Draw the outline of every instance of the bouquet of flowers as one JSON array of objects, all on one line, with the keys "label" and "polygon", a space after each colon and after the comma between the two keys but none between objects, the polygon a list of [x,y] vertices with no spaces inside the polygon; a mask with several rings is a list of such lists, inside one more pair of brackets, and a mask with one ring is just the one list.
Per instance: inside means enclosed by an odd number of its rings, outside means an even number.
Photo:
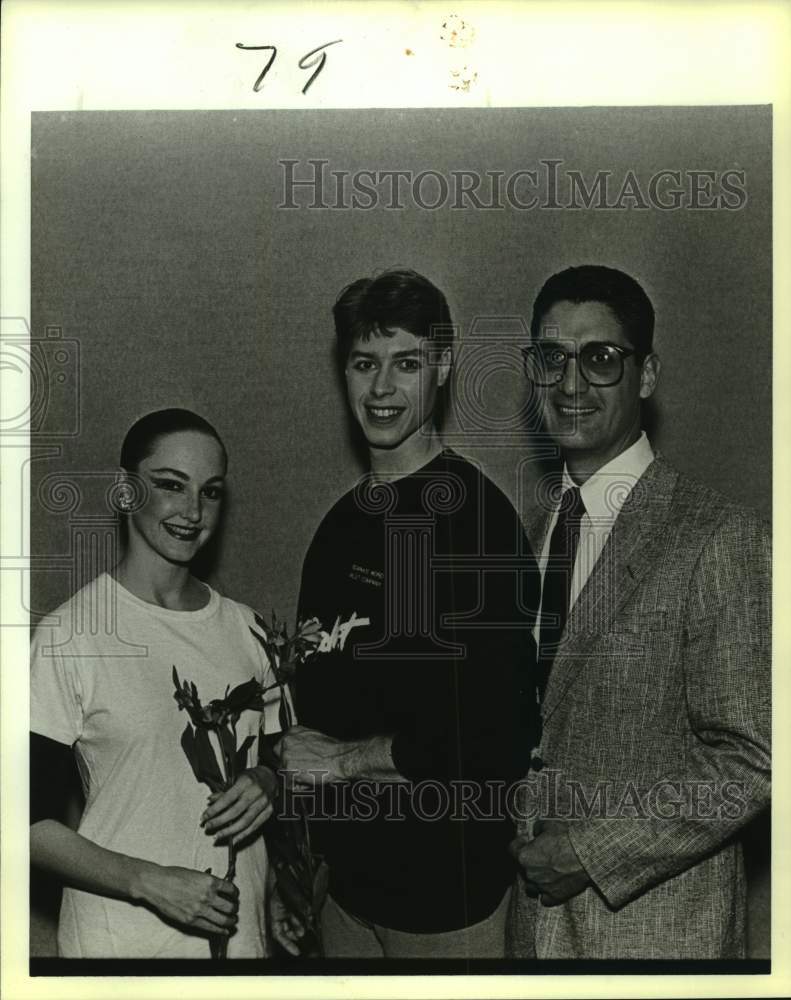
[{"label": "bouquet of flowers", "polygon": [[[195,683],[182,682],[174,665],[172,674],[175,690],[174,697],[180,709],[186,710],[190,718],[181,737],[181,744],[197,780],[206,784],[214,792],[222,792],[230,788],[247,765],[248,751],[256,737],[248,735],[241,745],[237,747],[236,725],[242,712],[248,709],[262,710],[264,693],[279,685],[273,684],[265,688],[254,678],[232,689],[228,687],[222,699],[214,699],[202,706]],[[227,938],[214,934],[210,939],[211,956],[215,959],[224,959],[227,954]],[[236,846],[228,840],[228,868],[224,878],[228,881],[234,881],[236,864]],[[215,752],[215,745],[219,751],[220,763]]]},{"label": "bouquet of flowers", "polygon": [[[297,796],[293,809],[281,808],[265,825],[265,834],[270,861],[275,874],[276,888],[282,902],[306,929],[299,945],[301,956],[320,956],[322,952],[319,915],[326,894],[327,868],[312,851],[308,823],[302,807],[302,801]],[[273,611],[269,623],[257,614],[254,619],[258,628],[249,630],[265,650],[280,690],[279,723],[283,734],[294,724],[291,690],[298,665],[318,650],[323,637],[321,625],[316,618],[298,623],[294,633],[289,633],[286,622],[278,620]],[[262,761],[276,770],[281,766],[275,753],[261,740]],[[287,778],[281,774],[280,801],[282,806],[289,793]]]}]

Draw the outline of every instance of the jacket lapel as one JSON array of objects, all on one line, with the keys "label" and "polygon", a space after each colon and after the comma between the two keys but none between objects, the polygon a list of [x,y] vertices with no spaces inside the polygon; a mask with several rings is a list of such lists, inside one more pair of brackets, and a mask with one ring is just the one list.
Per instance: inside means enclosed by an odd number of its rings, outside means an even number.
[{"label": "jacket lapel", "polygon": [[539,562],[545,542],[547,533],[553,512],[542,509],[537,509],[532,515],[526,518],[524,524],[525,530],[532,553],[538,563]]},{"label": "jacket lapel", "polygon": [[523,525],[534,556],[539,563],[546,542],[549,528],[562,492],[563,478],[561,469],[555,468],[541,476],[535,484],[535,489],[532,503],[528,511],[523,511]]},{"label": "jacket lapel", "polygon": [[628,495],[603,550],[571,611],[562,642],[551,671],[543,712],[545,722],[556,708],[577,676],[587,650],[610,625],[618,611],[627,601],[653,563],[665,540],[665,526],[678,473],[658,455]]}]

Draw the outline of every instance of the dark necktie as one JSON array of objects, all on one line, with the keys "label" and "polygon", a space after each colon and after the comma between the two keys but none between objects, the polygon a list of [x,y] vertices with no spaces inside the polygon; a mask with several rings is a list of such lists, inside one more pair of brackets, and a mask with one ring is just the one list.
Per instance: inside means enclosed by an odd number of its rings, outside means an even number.
[{"label": "dark necktie", "polygon": [[552,533],[542,589],[541,622],[539,653],[539,694],[542,702],[555,655],[563,633],[568,615],[572,579],[580,532],[580,522],[585,510],[579,488],[573,487],[566,490],[561,498],[557,520]]}]

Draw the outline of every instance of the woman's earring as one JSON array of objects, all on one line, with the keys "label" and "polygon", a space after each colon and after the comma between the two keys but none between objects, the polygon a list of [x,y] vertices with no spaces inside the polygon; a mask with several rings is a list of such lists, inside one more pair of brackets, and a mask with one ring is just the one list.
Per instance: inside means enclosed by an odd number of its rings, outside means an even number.
[{"label": "woman's earring", "polygon": [[121,513],[128,513],[133,510],[134,504],[134,497],[133,492],[127,484],[120,487],[116,487],[115,494],[113,498],[116,509]]},{"label": "woman's earring", "polygon": [[146,484],[137,476],[133,474],[127,474],[127,476],[114,483],[109,487],[106,498],[109,509],[121,514],[128,514],[133,513],[141,507],[146,502],[148,495]]}]

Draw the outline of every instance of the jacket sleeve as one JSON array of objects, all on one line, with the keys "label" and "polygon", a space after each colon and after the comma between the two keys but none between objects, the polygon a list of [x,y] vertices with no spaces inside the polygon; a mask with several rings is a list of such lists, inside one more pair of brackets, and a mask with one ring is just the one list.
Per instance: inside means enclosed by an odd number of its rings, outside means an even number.
[{"label": "jacket sleeve", "polygon": [[588,820],[568,824],[572,844],[587,873],[612,907],[619,908],[647,889],[685,871],[719,848],[767,804],[770,796],[771,582],[769,535],[757,517],[741,512],[727,517],[709,537],[699,556],[688,593],[682,662],[689,730],[682,781],[685,791],[706,789],[706,796],[692,795],[684,809],[663,810],[644,788],[638,817]]}]

